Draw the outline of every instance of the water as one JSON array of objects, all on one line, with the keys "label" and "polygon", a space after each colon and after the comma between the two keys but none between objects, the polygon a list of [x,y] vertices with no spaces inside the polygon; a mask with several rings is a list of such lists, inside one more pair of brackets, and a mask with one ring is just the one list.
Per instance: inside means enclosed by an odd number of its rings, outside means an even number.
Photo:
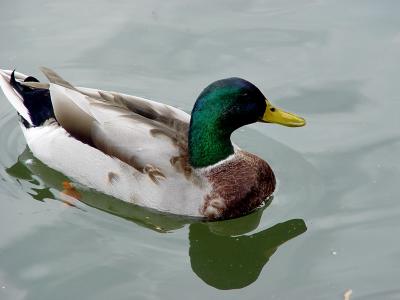
[{"label": "water", "polygon": [[160,1],[55,1],[41,0],[28,2],[20,1],[2,1],[0,5],[2,44],[0,51],[1,68],[13,68],[40,77],[37,66],[50,66],[76,85],[121,91],[165,102],[189,111],[199,92],[211,81],[228,76],[241,76],[255,83],[275,104],[303,115],[308,121],[307,127],[294,129],[262,124],[251,125],[237,132],[233,138],[240,146],[266,159],[274,169],[278,179],[278,188],[270,204],[245,218],[215,223],[199,223],[195,220],[168,216],[144,209],[125,205],[112,198],[79,189],[82,201],[70,206],[60,192],[65,177],[43,165],[32,156],[17,125],[16,115],[4,96],[0,95],[0,299],[260,299],[342,299],[346,289],[353,289],[352,299],[399,299],[400,253],[400,205],[398,201],[400,104],[398,92],[400,36],[399,1],[342,1],[324,0],[272,1]]}]

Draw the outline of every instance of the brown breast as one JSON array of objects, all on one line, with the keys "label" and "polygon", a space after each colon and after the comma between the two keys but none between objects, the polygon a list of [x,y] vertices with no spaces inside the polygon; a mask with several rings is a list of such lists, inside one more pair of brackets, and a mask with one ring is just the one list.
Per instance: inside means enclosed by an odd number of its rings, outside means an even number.
[{"label": "brown breast", "polygon": [[264,202],[266,198],[272,194],[275,188],[276,182],[274,174],[271,168],[265,161],[253,154],[243,151],[238,151],[236,157],[206,172],[206,176],[211,184],[212,190],[205,198],[204,204],[200,212],[209,219],[224,219],[237,217],[248,213]]}]

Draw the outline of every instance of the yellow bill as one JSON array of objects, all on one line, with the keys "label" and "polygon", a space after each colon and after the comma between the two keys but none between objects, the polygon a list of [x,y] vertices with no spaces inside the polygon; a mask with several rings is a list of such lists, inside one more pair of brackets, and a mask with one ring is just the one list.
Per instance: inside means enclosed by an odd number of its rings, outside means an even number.
[{"label": "yellow bill", "polygon": [[262,117],[263,118],[259,120],[262,122],[270,123],[274,123],[290,127],[300,127],[305,125],[306,123],[305,119],[292,113],[286,112],[280,109],[275,107],[267,100],[266,101],[266,109]]}]

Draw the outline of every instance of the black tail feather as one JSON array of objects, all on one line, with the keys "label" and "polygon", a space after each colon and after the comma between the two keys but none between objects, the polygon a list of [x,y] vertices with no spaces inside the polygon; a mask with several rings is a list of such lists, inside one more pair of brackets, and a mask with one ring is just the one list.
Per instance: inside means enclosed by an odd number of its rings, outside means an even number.
[{"label": "black tail feather", "polygon": [[[23,97],[23,102],[29,113],[33,126],[40,126],[47,120],[51,118],[55,118],[49,90],[40,88],[33,88],[20,84],[15,78],[14,70],[11,75],[10,82],[11,86]],[[40,82],[35,77],[29,76],[23,82]],[[25,127],[30,127],[30,124],[25,120],[23,120]]]}]

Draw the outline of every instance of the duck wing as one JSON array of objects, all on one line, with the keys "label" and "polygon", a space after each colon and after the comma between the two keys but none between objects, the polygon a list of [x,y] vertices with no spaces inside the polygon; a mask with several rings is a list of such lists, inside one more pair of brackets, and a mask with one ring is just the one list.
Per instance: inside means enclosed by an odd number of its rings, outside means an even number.
[{"label": "duck wing", "polygon": [[141,173],[152,172],[153,176],[167,177],[179,170],[186,174],[191,173],[191,169],[187,162],[187,142],[190,117],[187,113],[171,106],[142,98],[119,93],[86,88],[75,87],[48,68],[42,68],[43,72],[50,81],[50,91],[54,112],[57,120],[62,127],[74,137],[84,143],[88,144],[109,155],[117,158],[133,167]]}]

